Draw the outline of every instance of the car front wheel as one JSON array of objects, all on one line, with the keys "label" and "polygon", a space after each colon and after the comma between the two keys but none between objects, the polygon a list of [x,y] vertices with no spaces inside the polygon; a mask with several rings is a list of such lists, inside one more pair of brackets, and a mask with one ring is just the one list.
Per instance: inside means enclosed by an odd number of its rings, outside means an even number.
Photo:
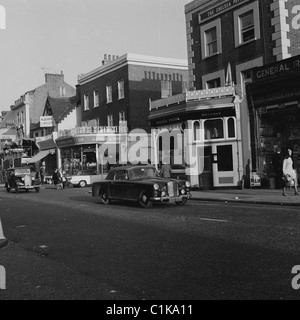
[{"label": "car front wheel", "polygon": [[105,205],[111,204],[110,203],[110,201],[108,197],[107,191],[105,189],[101,189],[99,193],[100,204],[101,203]]},{"label": "car front wheel", "polygon": [[150,198],[144,190],[140,192],[138,200],[139,205],[143,208],[151,208],[153,204],[152,200],[151,202],[150,199]]}]

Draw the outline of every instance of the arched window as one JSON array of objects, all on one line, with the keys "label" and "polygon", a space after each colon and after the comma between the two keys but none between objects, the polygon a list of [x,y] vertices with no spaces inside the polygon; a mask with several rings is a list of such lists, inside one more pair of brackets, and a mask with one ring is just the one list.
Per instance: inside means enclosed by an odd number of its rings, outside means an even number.
[{"label": "arched window", "polygon": [[227,120],[228,134],[228,138],[234,138],[236,137],[235,126],[235,122],[234,118],[230,118]]},{"label": "arched window", "polygon": [[199,141],[200,139],[200,125],[199,121],[195,121],[193,124],[194,134],[194,141]]},{"label": "arched window", "polygon": [[223,121],[222,119],[214,119],[210,120],[206,120],[204,125],[205,135],[205,140],[222,139],[224,138],[224,134]]}]

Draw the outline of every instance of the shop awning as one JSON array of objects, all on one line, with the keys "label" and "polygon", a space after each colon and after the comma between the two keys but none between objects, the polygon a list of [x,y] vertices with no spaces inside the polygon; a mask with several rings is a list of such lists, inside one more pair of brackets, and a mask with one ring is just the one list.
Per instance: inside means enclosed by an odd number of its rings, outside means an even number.
[{"label": "shop awning", "polygon": [[27,163],[31,163],[30,164],[38,162],[44,158],[49,155],[50,151],[51,150],[43,150],[45,151],[40,151],[38,154],[31,158],[29,162]]}]

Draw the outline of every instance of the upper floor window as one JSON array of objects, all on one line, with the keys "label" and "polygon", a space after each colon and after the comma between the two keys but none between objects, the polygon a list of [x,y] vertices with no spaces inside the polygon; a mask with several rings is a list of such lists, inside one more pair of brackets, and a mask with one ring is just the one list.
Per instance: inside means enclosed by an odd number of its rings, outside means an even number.
[{"label": "upper floor window", "polygon": [[221,87],[221,79],[219,78],[215,78],[217,79],[213,79],[206,82],[206,86],[208,90],[209,89],[217,88]]},{"label": "upper floor window", "polygon": [[60,89],[60,96],[63,97],[67,94],[66,93],[65,87],[61,86]]},{"label": "upper floor window", "polygon": [[250,11],[240,16],[241,34],[242,43],[243,42],[245,42],[255,39],[255,33],[254,18],[254,14],[253,10]]},{"label": "upper floor window", "polygon": [[119,112],[119,121],[121,121],[119,122],[126,121],[125,111],[121,111],[123,112]]},{"label": "upper floor window", "polygon": [[99,94],[98,90],[95,90],[94,93],[94,108],[99,106]]},{"label": "upper floor window", "polygon": [[260,38],[260,29],[259,12],[258,1],[256,1],[235,11],[234,14],[234,19],[235,41],[235,45],[236,47]]},{"label": "upper floor window", "polygon": [[166,98],[170,96],[172,96],[172,81],[166,80],[162,80],[161,83],[161,98]]},{"label": "upper floor window", "polygon": [[113,86],[110,85],[106,86],[106,95],[107,103],[111,103],[112,101],[112,87]]},{"label": "upper floor window", "polygon": [[124,80],[120,80],[122,81],[118,81],[118,99],[123,99],[125,97],[124,84]]},{"label": "upper floor window", "polygon": [[217,54],[222,53],[221,28],[221,23],[220,18],[216,20],[211,22],[201,27],[201,43],[202,59],[204,59]]},{"label": "upper floor window", "polygon": [[84,94],[84,111],[89,110],[89,95],[88,94]]},{"label": "upper floor window", "polygon": [[217,30],[215,26],[214,28],[210,29],[209,30],[205,32],[206,48],[207,55],[210,56],[217,53],[218,52],[217,37]]},{"label": "upper floor window", "polygon": [[107,116],[107,125],[110,126],[108,127],[113,126],[113,115],[111,114]]}]

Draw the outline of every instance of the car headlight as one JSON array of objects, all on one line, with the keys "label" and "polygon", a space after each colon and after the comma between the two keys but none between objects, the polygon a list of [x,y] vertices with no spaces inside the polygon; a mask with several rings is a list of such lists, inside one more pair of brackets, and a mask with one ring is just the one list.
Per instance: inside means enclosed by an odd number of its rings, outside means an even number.
[{"label": "car headlight", "polygon": [[153,186],[154,190],[157,190],[155,191],[159,190],[159,185],[158,184],[154,184]]},{"label": "car headlight", "polygon": [[182,196],[183,195],[185,194],[185,190],[183,188],[181,191]]},{"label": "car headlight", "polygon": [[190,188],[191,185],[189,181],[186,181],[185,184],[186,187],[189,188]]},{"label": "car headlight", "polygon": [[166,196],[166,191],[162,191],[161,196],[164,197]]}]

